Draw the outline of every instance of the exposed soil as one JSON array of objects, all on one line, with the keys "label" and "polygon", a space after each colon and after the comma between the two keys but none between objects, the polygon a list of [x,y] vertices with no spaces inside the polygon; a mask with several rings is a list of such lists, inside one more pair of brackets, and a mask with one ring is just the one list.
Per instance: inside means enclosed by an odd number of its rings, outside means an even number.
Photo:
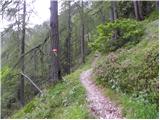
[{"label": "exposed soil", "polygon": [[80,79],[83,85],[86,89],[87,93],[87,100],[89,104],[89,107],[94,116],[98,119],[122,119],[122,117],[120,109],[106,97],[102,94],[102,92],[91,79],[92,73],[92,69],[88,69],[90,70],[85,71],[81,74]]}]

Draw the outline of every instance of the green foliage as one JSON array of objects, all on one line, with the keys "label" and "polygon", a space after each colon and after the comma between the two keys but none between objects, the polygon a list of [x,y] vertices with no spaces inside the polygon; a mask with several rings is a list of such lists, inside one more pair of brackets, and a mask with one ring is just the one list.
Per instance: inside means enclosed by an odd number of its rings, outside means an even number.
[{"label": "green foliage", "polygon": [[118,17],[121,18],[134,18],[134,10],[133,12],[134,7],[132,1],[118,1],[117,4],[118,4],[117,7]]},{"label": "green foliage", "polygon": [[148,17],[145,17],[148,19],[146,20],[153,21],[159,18],[159,11],[158,10],[154,10],[153,13],[152,11]]},{"label": "green foliage", "polygon": [[17,95],[16,87],[17,89],[17,84],[14,83],[17,83],[18,76],[16,75],[16,71],[12,70],[11,72],[11,69],[7,66],[6,66],[2,68],[1,71],[1,94],[2,92],[1,97],[1,109],[2,107],[1,111],[2,109],[1,114],[1,118],[3,118],[9,115],[15,110],[20,107],[18,105],[17,103],[17,100],[16,95],[17,97],[16,93]]},{"label": "green foliage", "polygon": [[[148,103],[147,104],[142,101],[141,101],[134,99],[127,95],[119,92],[117,92],[108,87],[104,87],[103,90],[105,95],[109,97],[111,100],[112,101],[115,103],[121,108],[123,117],[127,118],[128,119],[140,119],[138,118],[145,119],[158,118],[157,104],[156,106],[156,104],[152,104]],[[100,86],[101,88],[101,85]]]},{"label": "green foliage", "polygon": [[[134,113],[127,116],[130,118],[156,118],[158,114],[159,95],[158,90],[158,60],[159,56],[158,47],[159,47],[158,42],[158,34],[157,30],[155,26],[158,23],[155,21],[151,23],[153,24],[146,25],[147,27],[146,28],[145,34],[142,38],[144,39],[130,49],[126,49],[126,46],[114,52],[109,53],[97,66],[94,70],[96,78],[97,83],[107,87],[110,86],[110,88],[118,92],[121,92],[130,96],[135,102],[128,102],[128,106],[127,111],[130,107],[131,111],[129,112]],[[153,27],[149,27],[154,25],[154,28],[149,35],[147,29],[152,29]]]},{"label": "green foliage", "polygon": [[125,111],[123,111],[125,116],[130,119],[140,119],[138,118],[145,119],[158,118],[157,105],[155,104],[149,104],[151,103],[146,104],[142,102],[137,101],[127,98],[123,98],[123,104],[125,108],[126,109],[122,109]]},{"label": "green foliage", "polygon": [[[108,22],[104,25],[102,25],[102,24],[97,27],[97,30],[99,34],[98,38],[93,42],[89,44],[93,50],[97,50],[101,52],[108,52],[113,51],[121,47],[128,42],[131,42],[135,44],[135,43],[139,42],[139,37],[142,36],[143,32],[143,27],[140,22],[135,21],[137,20],[125,19],[119,19],[112,22]],[[115,39],[114,35],[118,37]]]},{"label": "green foliage", "polygon": [[[18,95],[17,95],[19,87],[20,77],[19,78],[20,63],[19,59],[20,55],[20,46],[21,32],[15,31],[18,29],[10,29],[9,31],[2,36],[3,43],[2,48],[2,69],[1,73],[2,85],[2,104],[3,102],[2,109],[2,118],[7,118],[7,117],[12,115],[13,113],[14,112],[20,108],[18,100]],[[48,66],[49,58],[47,55],[50,45],[50,41],[48,40],[43,46],[38,49],[35,50],[26,55],[25,56],[25,74],[26,74],[41,88],[45,86],[48,81],[45,79],[48,78],[48,74],[49,70]],[[26,45],[25,50],[26,52],[30,50],[41,43],[43,43],[47,35],[49,27],[49,22],[45,22],[41,25],[37,25],[33,28],[30,28],[26,29],[26,39],[25,41]],[[25,98],[25,103],[28,103],[38,92],[36,88],[27,80],[26,80],[24,85],[25,93],[24,92]],[[18,64],[16,66],[12,71],[10,67],[12,67],[16,65],[14,64]]]},{"label": "green foliage", "polygon": [[19,49],[19,45],[17,35],[18,33],[12,29],[9,29],[7,33],[2,33],[1,42],[2,40],[1,48],[2,52],[1,50],[1,63],[2,67],[7,65],[8,66],[14,65],[13,64],[14,62],[12,61],[16,61],[18,57],[19,53],[18,54]]}]

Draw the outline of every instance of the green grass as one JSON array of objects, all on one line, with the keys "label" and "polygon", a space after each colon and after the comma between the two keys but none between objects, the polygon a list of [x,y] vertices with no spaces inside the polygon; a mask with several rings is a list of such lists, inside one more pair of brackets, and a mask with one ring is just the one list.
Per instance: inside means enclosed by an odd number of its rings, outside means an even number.
[{"label": "green grass", "polygon": [[89,55],[86,61],[88,61],[77,70],[69,75],[65,76],[63,81],[61,81],[52,86],[44,91],[44,95],[40,97],[36,97],[23,108],[14,114],[11,118],[16,118],[16,119],[20,118],[22,119],[27,118],[32,119],[39,118],[43,119],[46,118],[63,119],[61,118],[70,119],[78,119],[93,118],[89,112],[86,104],[85,91],[85,90],[82,86],[79,79],[80,77],[80,73],[87,69],[91,68],[90,64],[92,60],[93,56],[94,55]]},{"label": "green grass", "polygon": [[110,100],[120,107],[122,112],[122,116],[125,118],[131,119],[135,118],[133,119],[139,119],[139,118],[143,119],[158,118],[158,114],[157,110],[156,105],[150,104],[149,103],[145,104],[144,103],[133,99],[129,96],[119,92],[117,92],[113,90],[109,87],[104,87],[100,85],[97,85],[102,88],[104,95],[105,95],[110,98]]}]

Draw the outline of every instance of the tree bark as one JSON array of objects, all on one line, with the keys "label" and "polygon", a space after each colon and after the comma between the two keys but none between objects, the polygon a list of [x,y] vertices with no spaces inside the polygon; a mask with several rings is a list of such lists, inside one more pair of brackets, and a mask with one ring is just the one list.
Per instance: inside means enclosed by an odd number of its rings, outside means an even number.
[{"label": "tree bark", "polygon": [[81,55],[82,63],[85,63],[85,56],[84,43],[84,9],[83,0],[82,1],[82,7],[81,20],[81,28],[82,26],[81,31]]},{"label": "tree bark", "polygon": [[60,63],[59,58],[59,40],[58,25],[58,2],[56,1],[51,0],[50,3],[51,7],[50,9],[51,15],[50,19],[51,35],[51,58],[52,56],[51,60],[52,60],[51,68],[50,81],[53,82],[61,79]]},{"label": "tree bark", "polygon": [[114,14],[112,5],[112,1],[111,0],[110,12],[110,21],[114,21]]},{"label": "tree bark", "polygon": [[137,5],[137,1],[133,1],[134,9],[135,16],[137,20],[139,20],[138,9]]},{"label": "tree bark", "polygon": [[144,18],[142,14],[142,10],[141,1],[133,1],[134,8],[135,16],[137,20],[143,20]]},{"label": "tree bark", "polygon": [[118,17],[117,11],[116,2],[115,1],[111,1],[110,12],[110,20],[113,21],[117,19]]},{"label": "tree bark", "polygon": [[[45,76],[44,71],[45,73],[44,69],[45,71],[44,67],[45,68],[44,64],[45,66],[44,61],[44,55],[41,51],[40,53],[40,57],[41,65],[41,74],[43,78]],[[43,48],[42,49],[43,51]]]},{"label": "tree bark", "polygon": [[70,73],[71,59],[71,30],[72,32],[71,27],[71,12],[70,5],[70,1],[66,2],[68,3],[68,30],[67,28],[68,32],[68,35],[66,41],[66,50],[67,48],[66,53],[67,62],[66,65],[66,73],[69,74]]},{"label": "tree bark", "polygon": [[156,9],[159,10],[159,0],[157,0],[156,3]]},{"label": "tree bark", "polygon": [[[21,54],[22,56],[25,52],[25,27],[26,13],[26,1],[24,0],[23,7],[23,20],[22,29],[22,33],[21,48]],[[21,106],[24,106],[25,105],[24,96],[24,77],[25,76],[21,75],[20,87],[19,92],[20,96],[19,94],[20,98],[20,102]],[[24,62],[24,55],[21,59],[21,70],[24,74],[25,67]]]},{"label": "tree bark", "polygon": [[37,63],[38,65],[37,60],[37,55],[36,57],[37,51],[35,49],[34,54],[34,58],[33,56],[34,63],[33,61],[34,65],[34,76],[37,76],[37,72],[38,74],[37,69]]},{"label": "tree bark", "polygon": [[102,11],[102,9],[100,9],[101,18],[102,24],[104,24],[106,20],[105,16]]},{"label": "tree bark", "polygon": [[[116,1],[111,1],[110,12],[110,18],[111,22],[112,22],[117,19],[118,19],[118,15],[117,10]],[[118,36],[119,32],[118,30],[115,30],[114,34],[113,32],[112,40],[116,40]]]},{"label": "tree bark", "polygon": [[150,6],[151,8],[150,3],[150,1],[146,1],[146,15],[150,13],[150,8],[151,10]]},{"label": "tree bark", "polygon": [[116,20],[118,17],[117,11],[116,2],[114,1],[110,2],[112,3],[113,12],[114,16],[114,20]]},{"label": "tree bark", "polygon": [[144,18],[142,10],[142,1],[136,1],[138,2],[137,6],[138,4],[138,8],[140,20],[144,20]]}]

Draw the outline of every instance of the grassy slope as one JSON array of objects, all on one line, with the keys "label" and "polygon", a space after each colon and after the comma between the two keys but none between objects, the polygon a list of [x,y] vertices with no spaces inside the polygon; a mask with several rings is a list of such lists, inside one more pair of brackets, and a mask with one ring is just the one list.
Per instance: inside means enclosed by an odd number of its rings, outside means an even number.
[{"label": "grassy slope", "polygon": [[[135,46],[126,45],[125,47],[120,49],[113,53],[116,54],[118,56],[118,60],[122,63],[129,59],[130,61],[131,59],[133,63],[138,65],[143,64],[143,58],[145,53],[152,47],[153,47],[157,48],[157,52],[158,52],[158,20],[155,21],[150,23],[144,23],[146,26],[146,28],[144,36],[142,38],[141,42],[139,43]],[[144,118],[142,119],[149,118],[158,118],[158,112],[155,105],[145,104],[139,101],[136,101],[132,99],[128,96],[118,92],[113,91],[111,88],[103,87],[100,83],[100,87],[102,87],[105,95],[110,97],[110,99],[114,101],[122,108],[123,114],[126,118]],[[99,64],[103,65],[105,62],[106,56],[102,55],[102,56],[98,62],[97,64]],[[131,47],[131,49],[127,50],[124,48],[128,48],[126,47]],[[99,83],[98,79],[97,82]],[[131,71],[134,72],[136,71]],[[157,29],[155,29],[156,27]]]},{"label": "grassy slope", "polygon": [[76,119],[80,118],[82,119],[89,118],[93,118],[90,114],[87,108],[85,96],[85,90],[81,85],[79,78],[81,72],[89,68],[90,68],[90,64],[92,59],[92,55],[88,56],[87,64],[81,66],[80,68],[71,74],[67,76],[63,77],[66,79],[62,81],[51,87],[46,90],[44,90],[45,95],[40,97],[37,97],[29,103],[22,109],[20,110],[11,117],[12,118],[56,118],[54,119],[58,118],[72,119]]}]

